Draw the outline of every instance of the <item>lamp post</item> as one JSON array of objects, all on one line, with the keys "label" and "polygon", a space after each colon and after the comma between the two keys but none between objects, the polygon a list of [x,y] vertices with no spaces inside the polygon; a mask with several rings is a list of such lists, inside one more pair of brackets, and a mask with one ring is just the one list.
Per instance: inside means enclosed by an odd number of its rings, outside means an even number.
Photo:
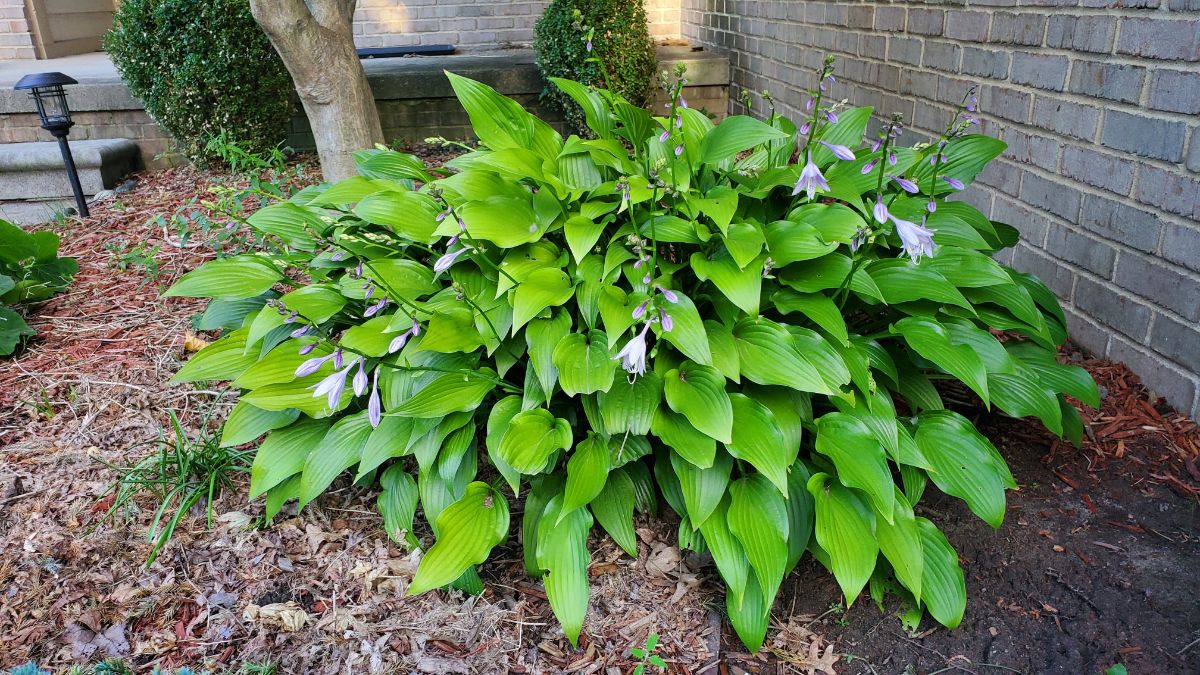
[{"label": "lamp post", "polygon": [[14,90],[31,90],[31,95],[35,102],[41,127],[51,133],[58,141],[70,184],[74,194],[79,215],[86,217],[90,215],[67,138],[70,127],[74,125],[67,102],[63,85],[77,84],[76,80],[62,73],[52,72],[25,75],[14,86]]}]

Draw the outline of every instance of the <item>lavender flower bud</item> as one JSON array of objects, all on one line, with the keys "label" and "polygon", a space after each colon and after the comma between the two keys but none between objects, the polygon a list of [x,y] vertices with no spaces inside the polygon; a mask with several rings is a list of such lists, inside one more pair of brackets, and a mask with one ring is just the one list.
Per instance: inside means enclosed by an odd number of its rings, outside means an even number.
[{"label": "lavender flower bud", "polygon": [[947,175],[942,175],[943,180],[955,190],[961,191],[966,188],[963,182],[955,178],[951,177]]},{"label": "lavender flower bud", "polygon": [[[304,362],[295,370],[295,377],[304,377],[312,374],[318,371],[324,364],[332,358],[332,355],[312,358]],[[317,343],[313,342],[311,347],[315,347]]]},{"label": "lavender flower bud", "polygon": [[838,116],[832,110],[828,110],[824,112],[826,118],[829,123],[838,123]]},{"label": "lavender flower bud", "polygon": [[661,319],[663,330],[668,332],[672,330],[673,326],[673,320],[669,313],[661,312]]},{"label": "lavender flower bud", "polygon": [[856,159],[855,155],[847,146],[836,144],[831,144],[824,141],[817,141],[822,145],[832,152],[838,159],[845,161],[852,161]]},{"label": "lavender flower bud", "polygon": [[650,300],[646,300],[641,303],[635,307],[631,314],[633,319],[639,319],[645,314],[649,301]]},{"label": "lavender flower bud", "polygon": [[871,173],[874,169],[876,165],[877,161],[873,160],[866,163],[861,169],[861,173],[864,175]]},{"label": "lavender flower bud", "polygon": [[353,390],[356,396],[360,396],[365,393],[368,383],[368,379],[364,367],[364,359],[358,358],[358,369],[353,378],[352,383]]},{"label": "lavender flower bud", "polygon": [[905,191],[914,194],[919,192],[919,187],[912,181],[906,178],[899,176],[889,176],[889,178]]},{"label": "lavender flower bud", "polygon": [[312,342],[301,347],[298,353],[302,356],[306,355],[312,352],[318,346],[319,342]]},{"label": "lavender flower bud", "polygon": [[811,129],[811,121],[805,121],[798,130],[801,135],[807,135]]},{"label": "lavender flower bud", "polygon": [[659,287],[659,290],[667,301],[671,303],[678,303],[678,294],[672,290]]},{"label": "lavender flower bud", "polygon": [[333,362],[335,369],[341,369],[343,365],[343,350],[339,348],[334,352],[332,356]]},{"label": "lavender flower bud", "polygon": [[682,144],[676,146],[674,150],[674,154],[678,157],[679,156],[683,153],[684,147]]},{"label": "lavender flower bud", "polygon": [[886,222],[889,216],[888,210],[881,197],[877,197],[877,201],[873,208],[873,215],[877,222],[881,223],[881,224]]},{"label": "lavender flower bud", "polygon": [[289,336],[294,339],[302,337],[309,332],[311,326],[304,326],[293,331]]},{"label": "lavender flower bud", "polygon": [[927,204],[926,208],[929,213],[934,213],[937,208],[936,202],[934,200],[930,200]]},{"label": "lavender flower bud", "polygon": [[381,421],[382,413],[382,407],[378,384],[379,368],[376,368],[373,374],[371,390],[368,405],[368,418],[373,428],[378,427]]},{"label": "lavender flower bud", "polygon": [[669,130],[664,130],[659,137],[659,143],[665,143],[668,139],[670,134]]},{"label": "lavender flower bud", "polygon": [[897,155],[893,152],[889,152],[888,157],[888,161],[889,165],[894,166],[897,164]]}]

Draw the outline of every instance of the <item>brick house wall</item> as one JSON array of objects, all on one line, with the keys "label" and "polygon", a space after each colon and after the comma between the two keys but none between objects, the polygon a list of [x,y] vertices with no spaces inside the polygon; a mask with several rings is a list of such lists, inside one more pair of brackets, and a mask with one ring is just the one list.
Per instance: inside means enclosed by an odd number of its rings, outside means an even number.
[{"label": "brick house wall", "polygon": [[[526,2],[515,0],[359,0],[354,21],[355,42],[360,48],[441,44],[450,43],[463,50],[489,49],[526,46],[532,42],[534,25],[550,2]],[[652,38],[679,37],[681,13],[679,0],[644,0]]]},{"label": "brick house wall", "polygon": [[786,113],[796,117],[824,52],[838,56],[836,97],[875,107],[882,116],[900,110],[917,136],[940,133],[969,85],[979,83],[984,132],[1003,138],[1010,146],[964,196],[992,217],[1021,229],[1023,243],[1004,254],[1004,262],[1039,275],[1062,298],[1074,340],[1089,351],[1128,363],[1152,388],[1184,412],[1200,413],[1200,118],[1200,0],[1018,0],[971,0],[948,2],[779,2],[748,0],[683,0],[682,32],[686,38],[729,55],[732,66],[731,106],[737,111],[740,91],[769,89]]},{"label": "brick house wall", "polygon": [[30,28],[26,18],[24,0],[0,0],[0,60],[29,59],[35,58],[36,54]]}]

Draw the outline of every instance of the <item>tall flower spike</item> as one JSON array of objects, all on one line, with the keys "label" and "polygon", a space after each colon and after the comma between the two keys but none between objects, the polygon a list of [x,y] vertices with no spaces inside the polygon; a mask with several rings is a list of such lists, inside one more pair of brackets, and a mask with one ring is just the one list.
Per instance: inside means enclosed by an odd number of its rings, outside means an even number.
[{"label": "tall flower spike", "polygon": [[904,252],[909,255],[913,262],[918,262],[922,256],[933,256],[934,250],[933,236],[934,231],[921,225],[892,216],[891,219],[902,242]]},{"label": "tall flower spike", "polygon": [[805,192],[809,200],[813,199],[817,191],[826,192],[829,190],[828,184],[820,170],[812,161],[811,152],[808,152],[807,162],[801,172],[792,194],[793,196]]},{"label": "tall flower spike", "polygon": [[647,351],[646,334],[651,325],[647,322],[641,332],[627,342],[613,359],[620,361],[623,369],[634,376],[644,375],[646,368],[646,357]]},{"label": "tall flower spike", "polygon": [[381,369],[377,367],[373,372],[371,388],[371,392],[368,403],[368,418],[372,427],[375,428],[381,423],[382,413],[381,399],[378,384],[379,370]]}]

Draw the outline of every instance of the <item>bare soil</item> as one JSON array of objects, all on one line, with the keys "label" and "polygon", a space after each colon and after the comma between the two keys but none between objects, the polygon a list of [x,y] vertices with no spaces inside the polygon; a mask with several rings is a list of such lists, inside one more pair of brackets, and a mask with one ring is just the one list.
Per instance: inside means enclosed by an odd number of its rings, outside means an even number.
[{"label": "bare soil", "polygon": [[[203,410],[226,410],[232,395],[167,382],[194,346],[188,323],[202,303],[158,298],[158,289],[213,255],[207,247],[183,248],[151,218],[226,180],[187,168],[145,175],[136,189],[95,210],[93,219],[59,225],[66,254],[79,257],[82,271],[70,290],[37,308],[30,322],[41,334],[16,357],[0,364],[0,670],[33,660],[54,672],[117,655],[147,673],[154,665],[235,672],[248,661],[275,660],[281,673],[630,673],[635,665],[629,651],[657,631],[671,672],[686,673],[1097,673],[1119,661],[1135,673],[1200,673],[1200,610],[1195,589],[1200,572],[1198,519],[1200,434],[1195,423],[1164,407],[1122,365],[1065,354],[1090,370],[1106,391],[1103,410],[1084,410],[1092,431],[1081,450],[1057,441],[1028,422],[993,417],[965,407],[1006,456],[1022,489],[1011,494],[1007,522],[996,532],[931,487],[921,509],[944,530],[963,560],[970,598],[963,626],[949,632],[926,620],[914,634],[903,630],[891,600],[883,613],[864,595],[846,612],[829,609],[842,599],[831,576],[809,559],[787,581],[762,653],[745,655],[721,616],[722,589],[710,561],[679,553],[670,519],[639,519],[639,557],[632,561],[603,536],[592,541],[592,603],[580,648],[569,646],[549,611],[540,582],[525,577],[515,541],[496,551],[481,571],[488,590],[479,598],[436,592],[413,598],[404,596],[416,559],[387,539],[374,508],[375,492],[341,484],[298,515],[291,506],[269,528],[254,528],[262,502],[246,502],[244,481],[214,502],[215,523],[209,528],[200,512],[190,513],[158,561],[146,568],[146,533],[155,503],[145,499],[115,521],[100,522],[111,501],[103,496],[117,474],[101,461],[125,466],[147,455],[174,408],[193,432]],[[156,276],[140,266],[119,270],[120,252],[103,246],[116,238],[158,246]]]}]

